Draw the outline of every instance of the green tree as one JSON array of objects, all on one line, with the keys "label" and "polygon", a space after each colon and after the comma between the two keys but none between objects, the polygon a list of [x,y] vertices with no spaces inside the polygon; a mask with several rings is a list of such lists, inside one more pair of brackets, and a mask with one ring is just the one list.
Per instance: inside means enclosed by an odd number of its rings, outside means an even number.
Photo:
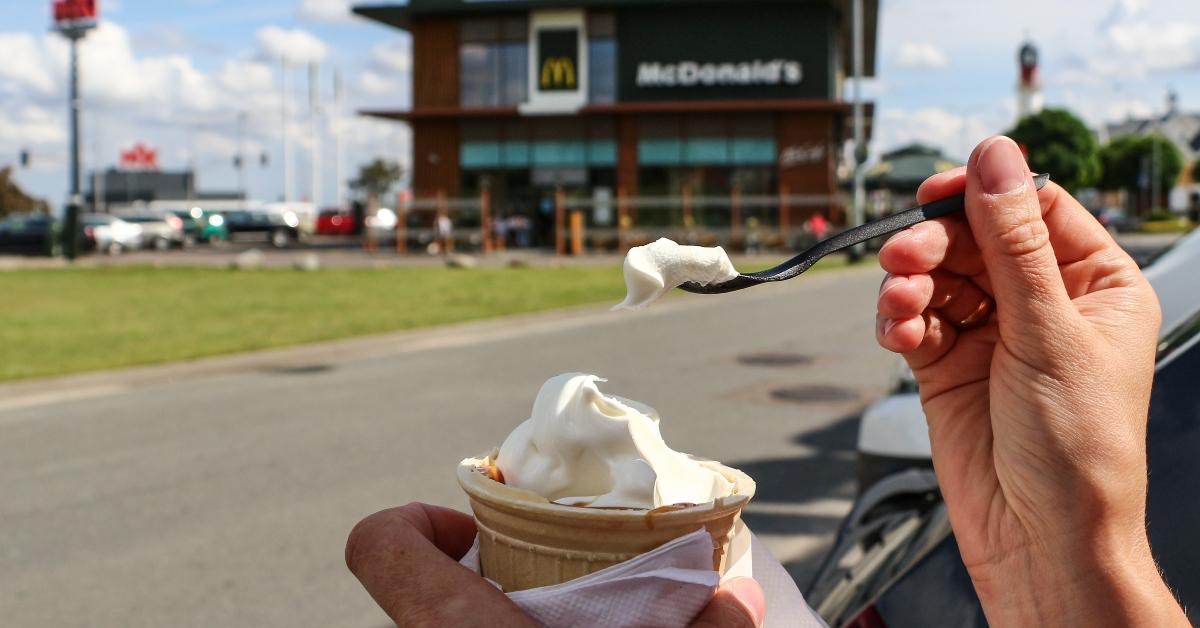
[{"label": "green tree", "polygon": [[371,162],[360,167],[359,176],[349,184],[352,188],[364,195],[379,198],[388,193],[400,180],[403,171],[396,161],[377,158]]},{"label": "green tree", "polygon": [[0,216],[10,213],[36,211],[47,211],[48,207],[45,201],[33,197],[24,192],[12,178],[12,168],[7,166],[0,169]]},{"label": "green tree", "polygon": [[1093,134],[1081,120],[1067,110],[1059,109],[1046,109],[1039,113],[1023,117],[1007,135],[1027,150],[1029,166],[1034,172],[1049,173],[1056,182],[1071,191],[1092,185],[1101,173],[1097,142]]},{"label": "green tree", "polygon": [[[1130,199],[1141,199],[1140,190],[1153,188],[1156,183],[1161,194],[1165,195],[1175,186],[1184,165],[1183,156],[1177,147],[1161,135],[1151,134],[1147,135],[1131,135],[1119,137],[1106,144],[1100,151],[1102,174],[1098,183],[1101,188],[1111,190],[1126,190]],[[1140,214],[1163,204],[1161,198],[1152,200],[1148,207],[1138,202],[1136,208]],[[1152,180],[1151,176],[1157,177],[1157,182]]]}]

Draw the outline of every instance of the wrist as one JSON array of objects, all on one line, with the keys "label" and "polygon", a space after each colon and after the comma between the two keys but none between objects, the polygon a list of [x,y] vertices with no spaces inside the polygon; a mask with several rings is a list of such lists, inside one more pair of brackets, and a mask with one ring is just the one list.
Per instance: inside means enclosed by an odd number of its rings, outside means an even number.
[{"label": "wrist", "polygon": [[1097,541],[1071,555],[1054,555],[1023,549],[1007,556],[1005,562],[968,569],[990,625],[995,626],[1062,625],[1127,625],[1190,626],[1178,603],[1164,582],[1151,556],[1148,543],[1144,533],[1124,540]]}]

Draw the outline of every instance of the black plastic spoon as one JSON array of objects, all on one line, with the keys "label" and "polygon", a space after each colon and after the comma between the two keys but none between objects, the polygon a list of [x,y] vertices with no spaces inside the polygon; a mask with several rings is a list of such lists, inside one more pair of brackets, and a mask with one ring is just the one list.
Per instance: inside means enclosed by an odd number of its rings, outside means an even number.
[{"label": "black plastic spoon", "polygon": [[[754,273],[742,273],[727,281],[705,285],[694,282],[683,283],[679,288],[689,292],[701,294],[717,294],[735,291],[766,283],[791,279],[807,271],[820,259],[830,254],[853,246],[874,238],[890,234],[924,221],[963,211],[965,206],[965,196],[961,194],[921,205],[845,231],[820,242],[778,266]],[[1034,176],[1034,186],[1040,191],[1050,179],[1049,173]]]}]

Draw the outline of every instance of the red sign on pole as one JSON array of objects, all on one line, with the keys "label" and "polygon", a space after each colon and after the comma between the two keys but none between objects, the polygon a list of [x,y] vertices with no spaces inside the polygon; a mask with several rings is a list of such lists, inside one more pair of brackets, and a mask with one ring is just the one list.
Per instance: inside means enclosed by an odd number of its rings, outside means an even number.
[{"label": "red sign on pole", "polygon": [[157,151],[147,147],[143,143],[139,142],[128,150],[120,151],[120,164],[123,169],[130,170],[158,170]]},{"label": "red sign on pole", "polygon": [[55,22],[60,26],[79,23],[95,23],[97,16],[97,0],[53,0],[53,14]]}]

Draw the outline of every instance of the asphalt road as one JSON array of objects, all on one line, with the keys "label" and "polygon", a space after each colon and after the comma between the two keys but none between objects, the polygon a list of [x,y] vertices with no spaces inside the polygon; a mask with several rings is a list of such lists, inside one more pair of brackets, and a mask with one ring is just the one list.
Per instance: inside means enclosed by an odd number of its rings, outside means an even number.
[{"label": "asphalt road", "polygon": [[682,295],[642,314],[610,313],[599,307],[274,354],[161,371],[161,376],[88,375],[89,389],[58,389],[81,379],[9,389],[0,410],[0,623],[7,626],[324,626],[377,627],[388,622],[342,564],[344,539],[356,520],[374,511],[415,499],[464,508],[466,503],[453,477],[457,461],[494,447],[527,413],[540,383],[561,371],[586,371],[609,377],[605,390],[657,406],[667,441],[677,449],[723,460],[755,476],[760,489],[745,519],[799,578],[806,578],[851,498],[856,415],[866,403],[884,392],[896,362],[873,344],[873,303],[881,272],[866,267],[814,274],[801,280],[720,298]]}]

